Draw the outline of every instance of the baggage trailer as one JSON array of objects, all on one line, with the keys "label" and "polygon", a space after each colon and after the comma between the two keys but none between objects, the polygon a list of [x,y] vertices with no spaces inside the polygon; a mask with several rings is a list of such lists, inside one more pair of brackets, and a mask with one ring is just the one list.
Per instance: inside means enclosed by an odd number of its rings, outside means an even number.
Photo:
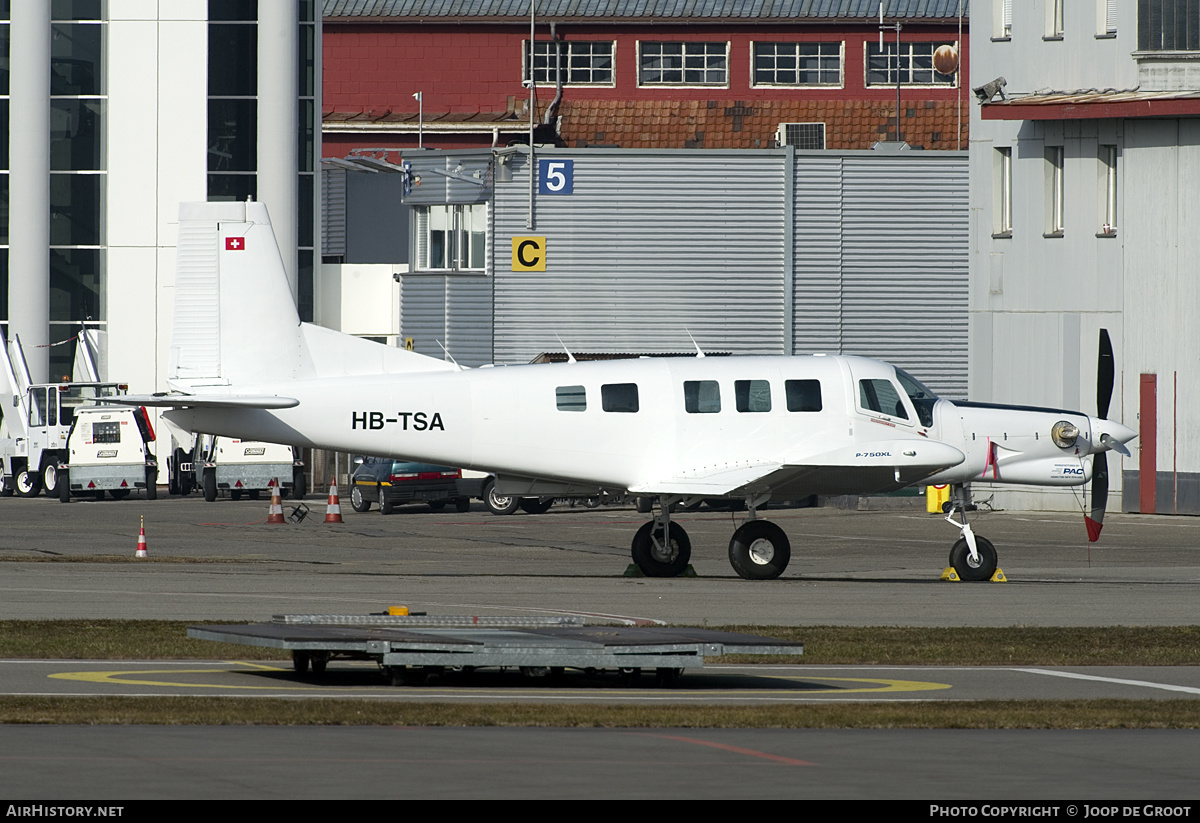
[{"label": "baggage trailer", "polygon": [[672,685],[686,668],[703,668],[705,657],[733,654],[802,655],[803,643],[751,635],[685,627],[596,625],[573,617],[543,618],[502,618],[498,617],[282,615],[268,623],[188,627],[187,635],[195,639],[290,650],[296,673],[323,675],[330,660],[374,660],[393,685],[422,683],[431,673],[468,672],[484,667],[516,668],[530,677],[556,675],[568,668],[588,671],[615,670],[624,684],[633,685],[643,672],[653,672],[656,685]]}]

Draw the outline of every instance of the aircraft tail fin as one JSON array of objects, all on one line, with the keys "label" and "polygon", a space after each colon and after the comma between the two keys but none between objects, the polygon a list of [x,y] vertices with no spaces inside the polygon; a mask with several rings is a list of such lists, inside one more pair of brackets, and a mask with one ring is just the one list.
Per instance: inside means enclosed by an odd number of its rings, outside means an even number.
[{"label": "aircraft tail fin", "polygon": [[191,390],[271,383],[337,374],[422,371],[452,369],[451,364],[301,322],[265,204],[254,202],[207,202],[180,204],[173,330],[167,379],[173,387]]}]

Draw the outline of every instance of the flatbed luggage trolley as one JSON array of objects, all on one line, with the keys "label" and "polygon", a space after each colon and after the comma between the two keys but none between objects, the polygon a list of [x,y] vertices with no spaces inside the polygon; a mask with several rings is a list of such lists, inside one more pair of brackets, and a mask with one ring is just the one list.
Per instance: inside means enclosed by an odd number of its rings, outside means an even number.
[{"label": "flatbed luggage trolley", "polygon": [[484,667],[516,668],[531,678],[558,675],[568,668],[594,672],[614,669],[626,686],[636,683],[643,672],[653,672],[655,685],[671,686],[686,668],[703,668],[705,657],[734,654],[802,655],[803,644],[753,635],[684,627],[589,625],[577,617],[524,618],[437,616],[340,615],[280,615],[268,623],[188,627],[189,638],[290,650],[297,674],[323,676],[329,660],[375,660],[393,685],[424,683],[428,675],[447,671],[468,672]]}]

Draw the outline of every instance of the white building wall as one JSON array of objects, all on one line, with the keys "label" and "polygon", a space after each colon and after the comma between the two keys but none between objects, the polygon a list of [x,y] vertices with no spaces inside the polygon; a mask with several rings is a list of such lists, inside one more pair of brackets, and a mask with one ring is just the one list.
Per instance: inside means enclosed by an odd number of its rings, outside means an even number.
[{"label": "white building wall", "polygon": [[[1150,372],[1158,376],[1156,462],[1160,512],[1174,510],[1162,502],[1168,491],[1178,501],[1196,498],[1191,513],[1200,513],[1200,416],[1200,359],[1195,344],[1200,297],[1193,285],[1200,252],[1200,122],[1190,119],[982,120],[979,104],[971,106],[971,203],[970,394],[972,399],[1069,407],[1094,413],[1097,328],[1110,329],[1119,371],[1109,416],[1139,427],[1139,375]],[[1046,39],[1049,2],[1012,0],[1012,29],[1007,39],[998,38],[997,12],[1004,0],[974,6],[970,72],[979,84],[1003,75],[1009,97],[1035,92],[1178,87],[1180,75],[1169,56],[1137,57],[1137,2],[1116,3],[1115,32],[1105,31],[1105,0],[1067,3],[1061,39]],[[1064,146],[1065,225],[1062,237],[1046,237],[1046,146]],[[1005,490],[994,486],[1000,506],[1078,509],[1080,496],[1070,491]],[[997,147],[1012,147],[1012,237],[997,237]],[[1117,145],[1118,189],[1116,235],[1103,236],[1104,177],[1099,155],[1101,145]],[[1123,472],[1136,482],[1141,443],[1134,441],[1132,459],[1110,455],[1110,510],[1122,507]],[[1132,487],[1123,504],[1136,511],[1136,488]],[[981,25],[980,11],[990,15],[991,26]],[[981,483],[975,494],[989,492]]]}]

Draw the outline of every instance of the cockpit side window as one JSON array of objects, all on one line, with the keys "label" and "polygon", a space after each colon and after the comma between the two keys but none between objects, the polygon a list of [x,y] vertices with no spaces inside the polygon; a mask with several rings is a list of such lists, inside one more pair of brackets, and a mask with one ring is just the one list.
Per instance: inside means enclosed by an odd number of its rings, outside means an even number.
[{"label": "cockpit side window", "polygon": [[891,381],[884,379],[863,379],[859,381],[860,393],[860,406],[865,410],[874,411],[887,416],[905,420],[909,419],[899,392]]},{"label": "cockpit side window", "polygon": [[903,370],[897,369],[896,372],[898,380],[912,402],[917,412],[918,418],[923,426],[930,427],[934,424],[933,410],[938,400],[938,396],[913,377]]}]

